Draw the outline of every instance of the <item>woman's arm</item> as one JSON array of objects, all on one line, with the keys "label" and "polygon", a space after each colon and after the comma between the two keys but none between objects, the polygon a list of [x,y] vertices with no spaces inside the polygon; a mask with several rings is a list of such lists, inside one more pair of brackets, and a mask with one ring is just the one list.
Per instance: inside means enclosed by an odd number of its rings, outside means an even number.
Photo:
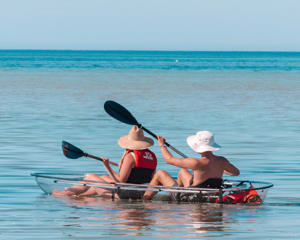
[{"label": "woman's arm", "polygon": [[126,182],[129,176],[130,176],[131,170],[134,167],[135,161],[132,155],[130,154],[126,154],[124,157],[123,155],[121,167],[118,175],[112,168],[111,168],[109,163],[109,159],[105,158],[102,158],[106,170],[111,178],[114,179],[115,182]]},{"label": "woman's arm", "polygon": [[122,165],[119,172],[118,177],[119,181],[125,183],[129,177],[132,169],[135,165],[135,160],[132,155],[128,153],[124,157]]},{"label": "woman's arm", "polygon": [[118,176],[110,166],[109,161],[109,159],[108,158],[104,158],[102,157],[104,165],[105,168],[109,175],[115,182],[119,182]]}]

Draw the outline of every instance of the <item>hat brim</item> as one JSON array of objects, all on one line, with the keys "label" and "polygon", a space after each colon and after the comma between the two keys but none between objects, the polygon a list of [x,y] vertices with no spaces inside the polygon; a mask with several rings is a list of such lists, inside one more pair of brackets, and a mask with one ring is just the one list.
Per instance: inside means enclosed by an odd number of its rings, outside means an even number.
[{"label": "hat brim", "polygon": [[198,153],[201,153],[209,151],[216,151],[220,150],[221,146],[215,143],[212,145],[199,145],[195,144],[197,141],[197,136],[195,135],[191,136],[190,136],[186,139],[187,143],[191,149]]},{"label": "hat brim", "polygon": [[154,143],[153,139],[148,137],[144,137],[142,140],[136,141],[128,139],[128,137],[127,135],[122,137],[118,140],[118,144],[123,148],[133,150],[141,150],[146,149],[152,146]]}]

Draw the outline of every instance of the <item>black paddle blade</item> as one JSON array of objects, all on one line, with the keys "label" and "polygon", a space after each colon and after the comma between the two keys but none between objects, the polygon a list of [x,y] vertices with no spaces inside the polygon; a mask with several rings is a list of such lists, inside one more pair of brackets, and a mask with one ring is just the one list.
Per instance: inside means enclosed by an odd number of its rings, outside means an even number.
[{"label": "black paddle blade", "polygon": [[80,149],[69,143],[65,141],[62,141],[62,148],[64,155],[68,158],[75,159],[79,158],[83,156],[85,156],[84,152]]},{"label": "black paddle blade", "polygon": [[105,102],[104,107],[105,111],[111,116],[116,119],[124,123],[132,125],[136,125],[141,126],[128,110],[121,105],[116,102],[110,100]]}]

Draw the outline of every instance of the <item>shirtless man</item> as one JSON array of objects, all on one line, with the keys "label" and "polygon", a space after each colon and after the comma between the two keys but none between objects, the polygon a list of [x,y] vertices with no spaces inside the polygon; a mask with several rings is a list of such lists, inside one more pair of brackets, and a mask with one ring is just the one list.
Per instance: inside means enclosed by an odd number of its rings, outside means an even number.
[{"label": "shirtless man", "polygon": [[[219,150],[221,146],[215,143],[213,134],[208,131],[200,131],[195,135],[188,137],[187,140],[188,145],[196,152],[201,154],[201,158],[176,158],[170,153],[165,145],[165,140],[162,136],[157,136],[163,157],[167,163],[181,168],[176,182],[165,170],[158,170],[151,180],[150,185],[177,186],[204,188],[220,188],[222,184],[222,177],[224,173],[233,176],[238,176],[240,171],[224,157],[214,155],[213,152]],[[157,193],[153,191],[146,191],[144,195],[144,200],[150,200]],[[188,169],[192,169],[193,173],[192,175]],[[173,199],[175,194],[170,194]]]}]

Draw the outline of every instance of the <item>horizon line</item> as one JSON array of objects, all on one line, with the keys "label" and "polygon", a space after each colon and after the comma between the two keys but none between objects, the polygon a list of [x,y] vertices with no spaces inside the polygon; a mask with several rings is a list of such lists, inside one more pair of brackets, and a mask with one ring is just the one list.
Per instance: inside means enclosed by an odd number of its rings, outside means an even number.
[{"label": "horizon line", "polygon": [[128,51],[137,52],[226,52],[246,52],[244,53],[251,52],[272,53],[300,53],[300,50],[287,50],[289,51],[281,50],[148,50],[137,50],[129,49],[125,50],[109,49],[63,49],[15,49],[11,48],[13,49],[0,49],[0,51],[105,51],[110,52],[117,51],[130,52]]}]

